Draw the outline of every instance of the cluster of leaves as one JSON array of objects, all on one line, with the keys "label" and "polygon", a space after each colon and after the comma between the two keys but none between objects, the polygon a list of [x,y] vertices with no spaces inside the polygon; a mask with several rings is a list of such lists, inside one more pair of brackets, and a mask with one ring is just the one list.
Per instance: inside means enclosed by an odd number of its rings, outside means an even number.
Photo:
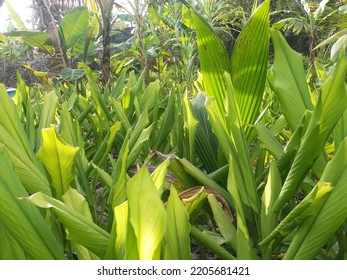
[{"label": "cluster of leaves", "polygon": [[[316,64],[317,80],[315,89],[308,86],[302,56],[291,49],[279,31],[269,28],[270,0],[265,0],[253,13],[243,28],[230,56],[215,29],[187,2],[183,8],[186,18],[195,29],[202,77],[196,83],[205,91],[197,94],[188,91],[189,87],[172,79],[162,86],[159,78],[147,84],[144,72],[139,76],[134,72],[121,71],[117,82],[106,87],[99,84],[98,75],[87,66],[82,66],[86,79],[77,83],[59,83],[38,102],[32,103],[32,91],[20,78],[15,96],[10,100],[4,86],[0,86],[0,259],[190,259],[195,257],[194,248],[203,246],[218,259],[289,259],[346,258],[347,176],[347,89],[346,84],[347,60],[343,51],[325,66]],[[268,67],[270,37],[274,48],[274,63]]]}]

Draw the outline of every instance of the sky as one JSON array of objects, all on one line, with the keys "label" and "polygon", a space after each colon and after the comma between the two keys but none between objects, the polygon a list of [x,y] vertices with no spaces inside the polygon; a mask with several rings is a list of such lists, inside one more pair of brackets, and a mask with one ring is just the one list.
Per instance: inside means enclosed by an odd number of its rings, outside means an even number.
[{"label": "sky", "polygon": [[[15,10],[20,16],[22,21],[26,24],[28,28],[32,27],[27,23],[26,22],[27,19],[30,19],[32,11],[30,7],[32,0],[6,0]],[[5,2],[0,9],[0,32],[4,32],[7,31],[8,22],[7,21],[10,17],[7,7]]]}]

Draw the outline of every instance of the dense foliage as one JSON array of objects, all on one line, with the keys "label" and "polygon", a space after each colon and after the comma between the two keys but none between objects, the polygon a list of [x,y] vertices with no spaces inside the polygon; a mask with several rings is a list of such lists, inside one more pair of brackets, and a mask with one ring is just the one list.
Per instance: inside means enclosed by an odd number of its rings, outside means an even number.
[{"label": "dense foliage", "polygon": [[[308,53],[305,57],[291,48],[281,30],[288,32],[296,21],[281,18],[286,6],[274,6],[268,1],[166,1],[144,5],[137,0],[130,2],[130,8],[114,16],[112,12],[113,1],[95,1],[97,5],[89,7],[79,6],[62,16],[58,26],[52,24],[55,14],[50,12],[46,31],[14,31],[0,38],[4,45],[15,39],[51,58],[47,73],[25,66],[42,80],[42,84],[27,85],[18,71],[15,96],[10,97],[4,84],[0,84],[0,259],[206,259],[347,259],[347,89],[346,82],[347,64],[345,20],[325,34],[320,28],[325,10],[345,17],[347,8],[342,1],[302,1],[305,15],[309,20]],[[126,22],[134,25],[133,34],[124,42],[112,43],[111,30],[126,28]],[[78,60],[77,67],[72,66],[72,59]]]}]

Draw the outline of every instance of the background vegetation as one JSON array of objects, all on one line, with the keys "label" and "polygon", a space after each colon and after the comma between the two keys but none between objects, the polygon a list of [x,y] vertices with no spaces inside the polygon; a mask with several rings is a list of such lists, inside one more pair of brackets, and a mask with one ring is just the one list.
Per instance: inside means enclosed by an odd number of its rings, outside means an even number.
[{"label": "background vegetation", "polygon": [[[275,259],[347,259],[346,219],[347,215],[347,90],[346,83],[347,61],[346,43],[347,5],[345,1],[217,1],[213,0],[181,1],[150,1],[130,0],[123,6],[111,0],[70,1],[34,0],[33,30],[26,30],[14,10],[12,15],[14,29],[0,35],[0,54],[3,72],[0,87],[0,259]],[[17,91],[12,97],[5,89],[15,85]],[[31,61],[42,60],[42,68]],[[17,78],[11,86],[9,76]]]}]

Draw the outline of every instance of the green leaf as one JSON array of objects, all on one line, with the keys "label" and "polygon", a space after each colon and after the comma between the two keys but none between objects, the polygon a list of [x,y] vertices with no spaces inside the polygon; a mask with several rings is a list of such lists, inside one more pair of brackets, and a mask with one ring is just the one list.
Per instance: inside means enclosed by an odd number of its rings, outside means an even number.
[{"label": "green leaf", "polygon": [[186,210],[184,206],[178,196],[175,188],[171,187],[170,191],[170,195],[165,209],[166,213],[166,220],[171,222],[166,223],[165,244],[164,259],[169,260],[187,260],[191,259],[190,248],[190,240],[189,236],[190,230],[190,225],[188,215]]},{"label": "green leaf", "polygon": [[9,36],[22,37],[23,40],[29,45],[34,47],[38,47],[39,49],[47,54],[51,54],[51,53],[53,49],[53,44],[50,37],[47,32],[33,31],[13,31],[8,34]]},{"label": "green leaf", "polygon": [[[271,30],[271,35],[274,47],[275,56],[274,59],[273,71],[275,88],[274,90],[280,103],[281,108],[289,126],[294,131],[299,125],[303,117],[305,110],[313,110],[313,106],[308,88],[306,82],[302,56],[298,53],[292,50],[279,31],[275,30]],[[288,89],[290,89],[290,94],[288,94]]]},{"label": "green leaf", "polygon": [[85,36],[83,37],[79,40],[78,41],[74,47],[74,51],[77,57],[87,65],[91,64],[94,60],[97,53],[97,46],[95,42],[93,41],[93,37],[94,27],[90,26],[88,26],[85,33]]},{"label": "green leaf", "polygon": [[193,112],[198,122],[196,133],[195,149],[197,154],[201,160],[208,174],[217,170],[219,165],[218,162],[218,142],[216,137],[212,131],[211,125],[208,119],[208,114],[205,105],[206,99],[206,95],[203,93],[198,93],[196,97],[191,102]]},{"label": "green leaf", "polygon": [[[265,239],[273,230],[276,226],[278,217],[272,210],[274,204],[280,192],[282,185],[281,175],[278,169],[275,161],[271,164],[269,173],[265,187],[262,197],[261,221],[261,230],[262,238]],[[265,258],[272,259],[272,251],[270,250],[264,254]]]},{"label": "green leaf", "polygon": [[175,91],[170,91],[168,99],[168,103],[165,107],[165,111],[162,123],[158,133],[155,149],[160,151],[160,149],[165,142],[173,127],[175,119]]},{"label": "green leaf", "polygon": [[11,19],[16,25],[18,29],[25,29],[25,26],[20,16],[12,6],[9,1],[5,1],[6,6],[10,14],[11,18]]},{"label": "green leaf", "polygon": [[266,126],[261,124],[259,125],[254,126],[257,132],[258,138],[261,142],[263,147],[267,150],[277,159],[282,155],[284,151],[282,146],[274,136],[271,132],[271,130],[265,127]]},{"label": "green leaf", "polygon": [[[265,84],[268,65],[269,39],[269,15],[270,1],[266,0],[256,9],[249,19],[238,37],[232,53],[230,72],[242,121],[242,125],[253,125],[259,114],[259,110],[263,95]],[[249,136],[250,128],[245,127],[246,135]]]},{"label": "green leaf", "polygon": [[[132,148],[129,153],[127,161],[127,168],[129,168],[135,161],[139,156],[141,152],[149,138],[151,134],[153,128],[153,124],[143,130],[134,144]],[[129,140],[129,143],[132,138],[132,136]]]},{"label": "green leaf", "polygon": [[215,242],[216,241],[211,238],[211,236],[204,231],[201,231],[194,226],[191,227],[191,231],[190,233],[193,239],[197,241],[204,246],[221,258],[221,259],[226,260],[236,260],[236,258],[232,255],[224,248]]},{"label": "green leaf", "polygon": [[166,179],[167,170],[169,165],[170,165],[170,161],[171,160],[167,159],[165,161],[158,166],[152,174],[152,179],[157,189],[160,196],[163,192],[164,187]]},{"label": "green leaf", "polygon": [[191,162],[194,163],[195,159],[195,147],[196,131],[198,123],[192,112],[191,105],[188,98],[188,94],[186,93],[184,98],[183,99],[184,110],[185,124],[185,136],[187,144],[187,148],[186,155],[187,159]]},{"label": "green leaf", "polygon": [[61,199],[62,195],[67,191],[71,183],[75,177],[75,159],[78,152],[79,148],[73,147],[62,143],[57,137],[54,127],[42,130],[42,140],[43,144],[38,152],[38,157],[43,164],[46,168],[51,178],[52,184],[53,189],[54,187],[56,198]]},{"label": "green leaf", "polygon": [[[70,187],[66,193],[62,196],[62,199],[65,204],[73,209],[79,213],[87,219],[88,221],[93,222],[93,220],[88,204],[85,199],[77,190],[71,188]],[[76,252],[79,260],[95,260],[99,259],[99,258],[82,245],[73,242],[72,246]]]},{"label": "green leaf", "polygon": [[47,194],[51,194],[51,191],[49,187],[49,183],[46,177],[44,169],[36,157],[32,149],[14,104],[8,96],[4,85],[0,84],[0,143],[11,159],[14,165],[14,169],[22,183],[29,193],[40,191]]},{"label": "green leaf", "polygon": [[79,69],[63,68],[61,71],[61,75],[64,80],[67,81],[75,81],[83,77],[85,73],[84,70],[85,69]]},{"label": "green leaf", "polygon": [[265,245],[269,243],[280,235],[284,238],[286,236],[293,230],[315,214],[320,205],[325,201],[326,195],[332,191],[333,189],[329,183],[318,183],[314,189],[284,218],[274,231],[262,241],[260,245]]},{"label": "green leaf", "polygon": [[320,205],[316,212],[316,214],[312,219],[306,220],[304,224],[298,229],[294,237],[285,257],[287,259],[312,259],[333,235],[336,231],[343,223],[347,217],[347,194],[346,190],[347,186],[347,137],[341,144],[339,149],[333,159],[328,164],[324,172],[319,184],[329,184],[333,189],[324,202]]},{"label": "green leaf", "polygon": [[[114,208],[114,219],[111,236],[109,245],[111,253],[113,250],[114,259],[125,260],[127,256],[127,251],[128,229],[129,225],[128,208],[128,200]],[[106,255],[106,259],[110,259],[111,255]],[[135,244],[137,240],[133,240]],[[137,248],[134,249],[137,251]]]},{"label": "green leaf", "polygon": [[[229,207],[230,206],[232,205],[229,193],[222,187],[217,183],[211,179],[202,171],[198,168],[193,165],[187,160],[183,158],[183,159],[176,158],[182,165],[184,172],[185,172],[190,176],[197,181],[198,184],[196,184],[193,186],[200,185],[205,186],[210,188],[217,192],[217,193],[221,194],[228,203]],[[192,187],[188,185],[184,188]],[[178,173],[174,173],[175,177]],[[170,166],[174,165],[172,163]],[[182,176],[184,176],[183,173]]]},{"label": "green leaf", "polygon": [[0,241],[1,239],[0,246],[0,260],[25,260],[28,258],[27,257],[24,250],[23,249],[18,243],[14,237],[10,234],[9,234],[4,226],[0,224]]},{"label": "green leaf", "polygon": [[88,8],[81,6],[75,8],[66,14],[63,18],[61,24],[61,28],[63,32],[65,41],[62,46],[65,51],[70,48],[78,42],[85,34],[89,24],[89,13]]},{"label": "green leaf", "polygon": [[230,67],[229,62],[229,57],[221,39],[218,36],[213,28],[209,25],[207,21],[192,8],[190,8],[194,25],[195,25],[201,69],[203,77],[204,86],[206,90],[206,94],[209,96],[214,96],[216,100],[219,109],[221,113],[225,112],[224,106],[225,92],[224,78],[223,75],[224,71],[229,71]]},{"label": "green leaf", "polygon": [[228,245],[235,251],[236,251],[237,247],[237,232],[235,227],[232,222],[231,217],[227,215],[216,198],[214,194],[209,194],[207,197],[213,213],[213,217],[221,234],[225,240]]},{"label": "green leaf", "polygon": [[128,138],[126,138],[119,153],[119,155],[114,171],[112,175],[112,184],[109,197],[108,198],[109,204],[115,207],[125,202],[126,198],[126,192],[127,172],[128,168],[127,167],[127,163],[129,151],[129,143]]},{"label": "green leaf", "polygon": [[95,203],[95,198],[90,187],[88,180],[86,171],[88,166],[88,161],[85,154],[85,149],[84,151],[85,146],[84,142],[82,138],[82,133],[78,122],[73,122],[72,118],[72,114],[67,109],[66,103],[62,103],[62,107],[60,125],[60,136],[62,140],[66,143],[79,148],[79,150],[76,159],[76,170],[78,174],[78,180],[86,196],[86,198],[92,209]]},{"label": "green leaf", "polygon": [[45,195],[41,193],[37,193],[29,197],[27,197],[24,199],[41,208],[52,208],[53,212],[62,223],[65,227],[66,235],[67,239],[79,244],[85,247],[97,255],[98,257],[103,258],[105,253],[109,238],[109,234],[98,226],[86,218],[75,210],[60,201]]},{"label": "green leaf", "polygon": [[[113,126],[111,126],[107,133],[105,137],[93,158],[92,163],[100,167],[101,167],[107,158],[109,153],[111,149],[117,133],[119,132],[121,128],[121,124],[120,122],[116,122]],[[87,174],[89,174],[93,170],[93,166],[91,165],[90,164],[87,170]]]},{"label": "green leaf", "polygon": [[250,242],[250,238],[247,226],[245,212],[240,193],[240,188],[243,185],[237,185],[241,180],[242,175],[239,168],[235,162],[237,160],[230,156],[229,163],[228,188],[228,190],[231,195],[234,204],[233,204],[236,211],[236,218],[238,223],[237,230],[237,246],[236,250],[238,259],[254,259],[254,254]]},{"label": "green leaf", "polygon": [[187,190],[180,193],[180,197],[182,200],[189,216],[189,219],[192,224],[196,222],[197,215],[201,213],[201,209],[207,197],[207,193],[205,191],[205,187],[199,187],[201,186],[197,187],[196,187],[188,189]]},{"label": "green leaf", "polygon": [[337,122],[342,116],[347,106],[347,91],[344,79],[347,71],[347,60],[341,57],[336,66],[333,72],[327,81],[321,87],[322,92],[319,96],[316,107],[311,118],[307,129],[288,175],[285,181],[278,199],[274,207],[274,211],[278,212],[291,197],[292,197],[309,170],[318,158],[322,151],[326,141],[335,126]]},{"label": "green leaf", "polygon": [[160,259],[161,243],[164,235],[166,224],[164,207],[154,184],[146,167],[142,167],[135,176],[129,180],[127,188],[127,194],[129,205],[129,219],[136,235],[139,259],[142,260],[151,260]]},{"label": "green leaf", "polygon": [[37,149],[41,146],[42,139],[41,138],[41,130],[47,128],[54,123],[55,113],[56,115],[56,110],[58,102],[58,98],[54,92],[50,92],[52,93],[47,94],[44,101],[42,112],[41,111],[39,126],[37,130],[37,135],[36,137],[37,141],[36,145]]},{"label": "green leaf", "polygon": [[[14,239],[15,241],[12,246],[15,251],[13,251],[14,257],[24,257],[23,252],[28,259],[44,260],[65,259],[62,246],[57,241],[53,235],[38,209],[32,205],[17,199],[28,196],[28,194],[14,172],[12,164],[7,156],[0,150],[0,225],[5,228],[6,232],[10,237],[10,239],[1,239],[0,243]],[[18,246],[24,251],[20,253]],[[4,254],[9,252],[4,251]]]}]

